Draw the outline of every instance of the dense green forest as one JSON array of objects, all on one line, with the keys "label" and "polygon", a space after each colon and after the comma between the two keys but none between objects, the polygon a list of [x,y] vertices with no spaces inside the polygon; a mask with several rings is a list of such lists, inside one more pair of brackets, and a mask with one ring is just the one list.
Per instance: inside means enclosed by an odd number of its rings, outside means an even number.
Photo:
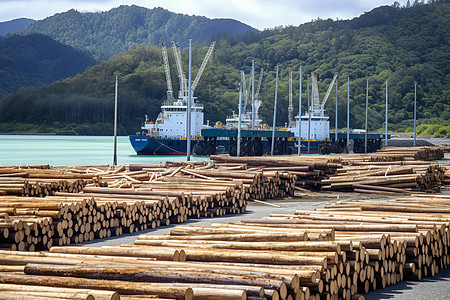
[{"label": "dense green forest", "polygon": [[[240,37],[226,35],[216,36],[216,49],[196,90],[196,98],[205,105],[205,118],[213,122],[222,121],[237,108],[240,70],[250,71],[251,61],[255,60],[256,67],[266,69],[261,90],[263,105],[260,110],[264,122],[271,124],[275,89],[275,67],[280,67],[277,125],[282,126],[287,122],[288,92],[288,69],[293,68],[294,74],[294,111],[298,110],[299,67],[303,67],[303,110],[307,105],[307,75],[313,72],[318,75],[320,96],[323,97],[334,73],[338,71],[339,119],[339,128],[346,127],[347,78],[350,77],[351,128],[362,128],[364,124],[364,113],[366,80],[369,80],[369,130],[382,129],[384,125],[385,97],[385,82],[389,87],[389,130],[412,131],[414,86],[417,82],[419,133],[450,136],[450,64],[449,51],[450,1],[442,0],[424,4],[416,4],[409,8],[401,8],[397,5],[380,7],[357,18],[345,21],[317,20],[298,26],[281,27]],[[150,119],[156,118],[160,106],[166,95],[166,87],[160,47],[141,45],[134,50],[119,54],[79,75],[40,89],[22,89],[17,94],[5,96],[0,102],[0,132],[53,132],[69,134],[111,134],[112,130],[114,90],[114,76],[119,75],[119,134],[131,134],[138,130],[144,115],[148,115]],[[194,76],[207,50],[209,40],[202,45],[193,48],[193,72]],[[326,106],[330,120],[334,120],[334,91]],[[176,70],[172,56],[170,59],[174,88],[178,87]],[[187,52],[183,50],[184,66],[187,67]]]},{"label": "dense green forest", "polygon": [[42,86],[50,84],[57,80],[61,80],[85,71],[87,67],[94,65],[96,62],[90,54],[73,48],[56,41],[47,36],[39,34],[32,34],[27,36],[17,35],[11,35],[0,38],[0,97],[5,94],[15,92],[21,87],[32,86]]},{"label": "dense green forest", "polygon": [[171,12],[162,8],[149,9],[132,5],[134,6],[121,6],[106,12],[92,13],[81,13],[73,9],[69,11],[52,16],[28,26],[23,32],[28,33],[38,33],[47,35],[61,42],[76,48],[87,49],[92,53],[97,60],[101,61],[126,50],[134,49],[142,43],[149,45],[160,45],[173,40],[185,45],[190,38],[197,42],[202,42],[214,35],[225,33],[235,36],[239,36],[249,32],[257,32],[257,30],[236,20],[226,19],[211,19],[199,16],[190,16]]}]

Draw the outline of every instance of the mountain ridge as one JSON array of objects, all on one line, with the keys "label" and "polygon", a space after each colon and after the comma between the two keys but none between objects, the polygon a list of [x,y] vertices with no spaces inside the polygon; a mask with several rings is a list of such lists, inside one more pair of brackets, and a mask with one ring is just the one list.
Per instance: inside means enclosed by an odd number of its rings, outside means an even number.
[{"label": "mountain ridge", "polygon": [[[278,126],[287,121],[288,69],[296,70],[294,86],[298,86],[298,69],[303,66],[303,109],[306,109],[307,87],[307,75],[314,72],[318,77],[320,91],[326,91],[334,72],[338,72],[338,116],[340,128],[346,127],[347,78],[350,78],[350,128],[363,128],[366,80],[369,80],[369,130],[379,129],[383,127],[385,115],[385,82],[389,81],[389,129],[405,131],[412,128],[414,84],[418,85],[418,117],[420,126],[430,125],[431,134],[450,135],[450,70],[449,43],[450,21],[447,17],[450,12],[450,1],[440,0],[433,3],[405,9],[397,7],[383,8],[367,13],[359,19],[341,21],[317,20],[298,26],[282,27],[236,38],[228,35],[218,35],[215,51],[196,90],[196,95],[205,108],[205,119],[212,121],[222,121],[237,108],[238,91],[241,69],[248,73],[253,59],[256,67],[265,69],[260,98],[264,100],[259,114],[266,123],[271,123],[273,115],[273,101],[275,86],[275,67],[280,67],[279,96],[277,114]],[[120,76],[119,100],[119,120],[122,134],[133,134],[139,127],[145,113],[154,120],[166,95],[166,85],[160,47],[141,45],[135,49],[121,53],[79,75],[31,92],[24,91],[0,99],[0,123],[7,124],[0,127],[0,132],[11,132],[13,122],[38,126],[52,132],[79,134],[109,134],[113,113],[114,76]],[[193,48],[193,72],[194,76],[207,50],[207,45],[196,44]],[[331,121],[335,116],[334,101],[330,99],[325,107]],[[169,51],[173,83],[177,82],[177,73],[171,51]],[[43,117],[35,112],[42,110],[54,112]],[[15,106],[27,111],[26,117],[20,115]],[[187,52],[183,49],[183,61],[186,69]],[[378,17],[378,13],[386,14],[386,20]],[[294,100],[294,111],[298,110],[298,102]],[[298,99],[298,88],[294,93],[294,99]],[[174,95],[179,87],[174,83]]]},{"label": "mountain ridge", "polygon": [[27,36],[12,34],[0,38],[0,95],[15,92],[22,87],[31,86],[42,86],[50,84],[58,80],[62,80],[80,73],[84,72],[86,68],[95,64],[95,60],[89,55],[64,44],[58,42],[45,35],[33,34]]},{"label": "mountain ridge", "polygon": [[35,22],[35,20],[27,18],[19,18],[11,20],[8,21],[0,22],[0,36],[3,36],[9,33],[15,32],[21,30],[22,30],[29,25]]},{"label": "mountain ridge", "polygon": [[236,37],[249,32],[258,32],[257,30],[239,21],[231,19],[212,19],[202,16],[194,16],[174,13],[160,7],[149,9],[133,5],[122,5],[105,12],[87,13],[81,13],[73,9],[66,12],[56,14],[30,25],[21,32],[26,33],[38,33],[47,35],[61,42],[76,48],[87,49],[93,54],[96,59],[101,61],[121,52],[136,48],[139,44],[156,45],[167,43],[173,40],[186,46],[189,39],[201,43],[217,34],[226,33]]}]

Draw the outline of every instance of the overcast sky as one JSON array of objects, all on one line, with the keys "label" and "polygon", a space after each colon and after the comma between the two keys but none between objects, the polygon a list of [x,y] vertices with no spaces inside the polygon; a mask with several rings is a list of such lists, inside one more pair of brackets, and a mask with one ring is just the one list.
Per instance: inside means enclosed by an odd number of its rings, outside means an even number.
[{"label": "overcast sky", "polygon": [[[381,5],[392,5],[395,0],[143,0],[139,1],[133,0],[0,0],[0,21],[6,21],[22,17],[32,18],[37,20],[45,18],[59,12],[64,12],[73,8],[81,12],[91,12],[106,11],[114,7],[133,4],[149,8],[162,7],[174,12],[192,15],[201,15],[210,18],[231,18],[236,19],[260,30],[280,25],[298,25],[319,17],[323,19],[328,18],[350,19]],[[403,5],[407,0],[396,0]]]}]

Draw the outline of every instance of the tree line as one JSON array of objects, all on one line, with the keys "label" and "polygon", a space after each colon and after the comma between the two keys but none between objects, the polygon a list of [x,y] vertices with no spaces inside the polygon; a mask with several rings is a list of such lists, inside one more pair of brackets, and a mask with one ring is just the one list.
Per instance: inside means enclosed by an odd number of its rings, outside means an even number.
[{"label": "tree line", "polygon": [[[448,47],[450,3],[445,0],[404,8],[390,6],[380,7],[353,20],[348,21],[316,20],[303,25],[282,27],[259,33],[248,34],[238,38],[225,34],[213,36],[217,43],[212,58],[196,90],[198,101],[204,104],[205,120],[224,122],[233,110],[237,112],[240,69],[249,74],[252,59],[258,69],[265,68],[260,98],[264,102],[259,112],[265,123],[272,124],[275,87],[275,67],[280,67],[277,126],[282,126],[287,122],[288,92],[288,69],[294,69],[294,111],[298,111],[298,71],[301,65],[303,69],[303,112],[307,106],[307,76],[313,72],[318,76],[321,98],[325,94],[334,72],[338,72],[338,110],[339,128],[346,127],[347,78],[350,78],[351,128],[363,128],[366,92],[366,81],[369,80],[369,128],[373,131],[384,127],[385,95],[385,82],[389,83],[389,128],[393,130],[412,131],[414,84],[418,84],[418,115],[421,132],[446,136],[450,136],[450,88]],[[150,119],[155,119],[166,96],[166,85],[160,47],[141,44],[136,49],[119,54],[79,75],[40,89],[26,89],[5,97],[0,102],[0,131],[9,130],[6,124],[13,122],[38,126],[33,130],[49,130],[60,133],[72,128],[75,134],[86,134],[86,126],[97,127],[95,134],[110,134],[113,112],[114,75],[119,75],[119,118],[122,134],[131,134],[138,131],[144,115],[148,115]],[[208,41],[193,48],[193,71],[194,77],[209,45]],[[334,91],[325,108],[332,121],[335,115]],[[171,73],[176,96],[178,78],[174,60],[170,54]],[[183,49],[183,65],[188,66],[187,49]],[[77,129],[78,124],[85,124],[84,130]]]}]

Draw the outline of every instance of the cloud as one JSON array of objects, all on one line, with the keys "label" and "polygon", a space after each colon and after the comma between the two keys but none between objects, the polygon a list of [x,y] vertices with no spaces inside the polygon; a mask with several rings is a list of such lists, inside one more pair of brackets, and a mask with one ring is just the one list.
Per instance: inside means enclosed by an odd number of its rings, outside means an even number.
[{"label": "cloud", "polygon": [[[298,25],[310,21],[319,17],[323,19],[332,18],[349,19],[361,15],[365,11],[369,11],[375,7],[382,5],[390,5],[395,1],[377,0],[348,0],[344,1],[328,0],[311,1],[309,0],[240,0],[213,1],[209,0],[161,1],[154,0],[149,3],[157,2],[170,10],[183,13],[196,14],[204,15],[211,18],[234,18],[259,29],[278,26],[279,25]],[[163,1],[168,6],[162,5]]]},{"label": "cloud", "polygon": [[[82,11],[99,11],[108,10],[115,6],[119,6],[121,1],[119,0],[95,0],[91,1],[87,0],[80,0],[76,1],[72,0],[0,0],[0,21],[4,21],[22,17],[26,17],[39,20],[61,12],[67,11],[73,8]],[[137,1],[128,1],[132,3]]]},{"label": "cloud", "polygon": [[348,0],[344,1],[328,0],[237,0],[146,0],[142,1],[130,0],[0,0],[0,22],[20,17],[27,17],[35,19],[42,19],[59,12],[63,12],[73,8],[83,12],[88,11],[105,11],[117,6],[133,4],[149,8],[162,7],[174,12],[188,14],[202,15],[211,18],[233,18],[259,29],[274,27],[280,25],[298,25],[318,18],[347,19],[355,17],[380,5],[391,5],[395,0]]}]

